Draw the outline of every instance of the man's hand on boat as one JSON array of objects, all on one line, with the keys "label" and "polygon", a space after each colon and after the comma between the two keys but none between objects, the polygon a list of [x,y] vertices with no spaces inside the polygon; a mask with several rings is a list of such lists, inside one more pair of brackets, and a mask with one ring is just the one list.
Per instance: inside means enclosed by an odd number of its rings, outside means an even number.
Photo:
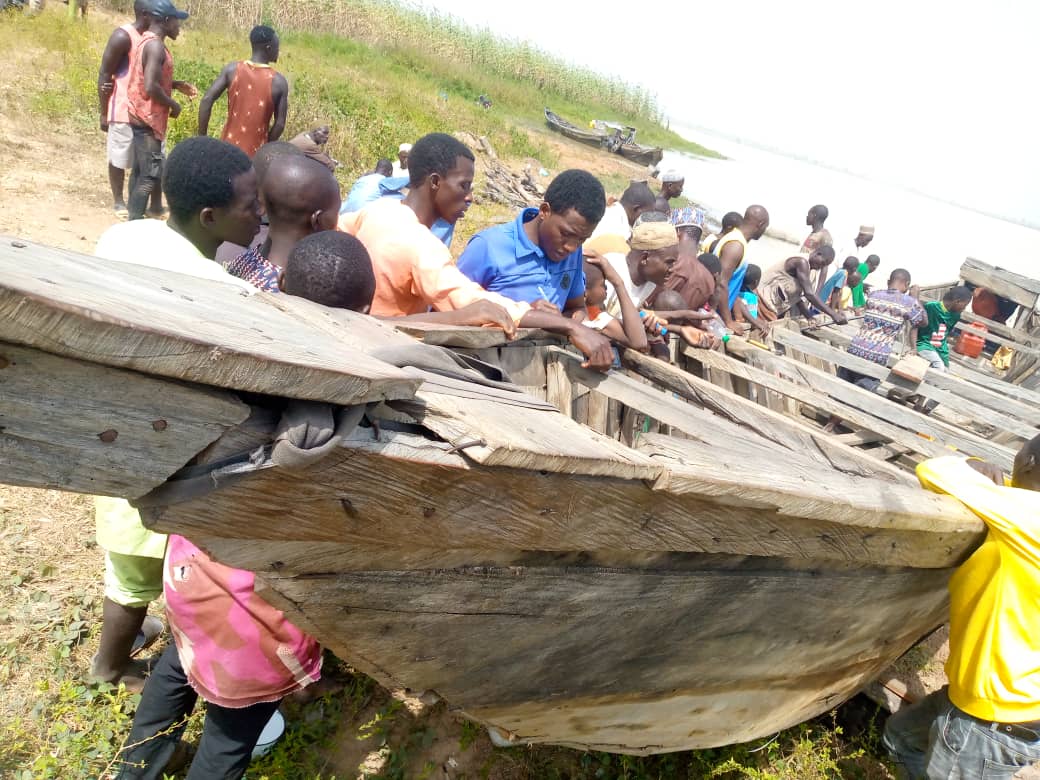
[{"label": "man's hand on boat", "polygon": [[567,334],[570,341],[586,358],[581,367],[597,371],[605,372],[609,370],[614,360],[613,350],[610,340],[597,331],[571,320],[575,325]]},{"label": "man's hand on boat", "polygon": [[453,312],[458,318],[455,324],[474,326],[496,327],[501,328],[510,339],[515,338],[517,327],[512,317],[503,306],[488,300],[479,300]]}]

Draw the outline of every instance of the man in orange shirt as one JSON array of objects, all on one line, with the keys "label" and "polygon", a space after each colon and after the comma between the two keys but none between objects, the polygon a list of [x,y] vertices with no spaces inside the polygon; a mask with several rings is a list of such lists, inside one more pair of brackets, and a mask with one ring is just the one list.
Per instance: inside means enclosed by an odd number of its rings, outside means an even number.
[{"label": "man in orange shirt", "polygon": [[531,306],[485,289],[459,271],[448,249],[429,229],[439,218],[453,224],[464,215],[472,200],[472,186],[475,170],[473,153],[462,143],[448,134],[432,133],[416,142],[409,156],[410,189],[403,201],[383,197],[358,212],[341,215],[339,229],[359,238],[371,256],[377,286],[370,313],[382,317],[420,316],[422,320],[460,325],[499,326],[511,336],[518,325],[541,328],[565,334],[586,357],[588,367],[606,371],[614,359],[609,340],[589,328],[577,328],[554,307],[534,311]]},{"label": "man in orange shirt", "polygon": [[287,115],[289,87],[286,78],[272,67],[279,57],[280,42],[276,33],[270,26],[258,25],[249,33],[252,52],[250,60],[228,63],[200,101],[198,135],[207,135],[213,103],[226,91],[228,92],[228,114],[221,138],[240,147],[251,159],[265,142],[278,140],[284,130]]}]

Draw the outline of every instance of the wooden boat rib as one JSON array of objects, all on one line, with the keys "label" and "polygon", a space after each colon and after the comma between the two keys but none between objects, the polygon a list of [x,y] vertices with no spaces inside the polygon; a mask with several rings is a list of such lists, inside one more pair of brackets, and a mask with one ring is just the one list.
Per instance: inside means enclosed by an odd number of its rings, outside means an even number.
[{"label": "wooden boat rib", "polygon": [[609,133],[596,129],[585,129],[577,126],[556,114],[546,107],[544,113],[547,126],[552,130],[581,143],[611,151],[637,163],[645,165],[657,165],[663,157],[663,150],[659,147],[652,147],[632,142],[613,142],[615,133]]},{"label": "wooden boat rib", "polygon": [[[761,737],[825,711],[851,695],[945,618],[947,577],[982,538],[982,525],[956,501],[920,490],[905,466],[936,453],[922,426],[941,424],[871,393],[840,398],[859,434],[889,434],[870,452],[823,430],[805,414],[832,394],[800,359],[828,345],[790,332],[784,357],[733,340],[731,353],[678,356],[705,377],[629,351],[624,370],[602,375],[583,370],[576,356],[535,332],[507,344],[487,329],[410,326],[408,336],[383,322],[284,296],[243,296],[232,286],[107,262],[8,239],[0,241],[0,457],[4,482],[131,497],[154,529],[188,536],[220,561],[256,572],[261,593],[332,650],[385,685],[437,693],[459,711],[513,739],[640,754],[713,746]],[[357,427],[332,453],[299,467],[276,465],[269,446],[282,408],[292,397],[370,407],[381,428]],[[372,354],[416,344],[415,335],[502,365],[523,392],[499,390],[385,363]],[[965,399],[992,414],[1009,398],[949,375],[933,387],[959,408]],[[965,431],[962,448],[1004,459],[1013,450]],[[631,437],[643,414],[672,431]],[[1027,431],[1009,421],[1000,430],[1019,440]]]}]

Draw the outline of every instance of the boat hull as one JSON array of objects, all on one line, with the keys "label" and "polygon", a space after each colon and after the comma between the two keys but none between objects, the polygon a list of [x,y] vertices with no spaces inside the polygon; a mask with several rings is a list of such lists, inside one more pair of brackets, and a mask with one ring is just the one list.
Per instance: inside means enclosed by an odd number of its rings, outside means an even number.
[{"label": "boat hull", "polygon": [[[758,739],[826,711],[845,700],[942,621],[947,608],[946,582],[953,567],[980,536],[977,525],[938,527],[901,517],[857,495],[856,516],[880,513],[878,526],[828,525],[837,515],[806,488],[789,504],[774,504],[745,484],[696,493],[652,486],[639,479],[613,479],[474,465],[442,448],[434,454],[363,434],[346,448],[299,473],[268,467],[200,496],[144,511],[145,522],[156,529],[184,534],[223,563],[256,572],[260,594],[339,656],[388,687],[434,692],[459,711],[514,740],[638,754],[703,748]],[[889,484],[877,492],[897,506],[912,494],[941,504],[943,499]],[[778,554],[746,554],[771,549]]]},{"label": "boat hull", "polygon": [[231,549],[240,545],[216,543],[212,552],[262,572],[263,595],[337,654],[389,687],[434,692],[467,715],[520,742],[546,743],[632,754],[648,754],[737,743],[764,737],[833,708],[862,687],[945,618],[948,570],[892,569],[702,554],[663,555],[625,565],[616,557],[599,564],[595,555],[557,556],[522,552],[505,561],[501,554],[469,551],[460,556],[430,550],[420,568],[410,563],[417,551],[402,551],[397,562],[384,550],[370,552],[383,568],[364,567],[365,548],[336,545],[320,557],[326,565],[335,558],[360,567],[353,571],[284,573],[271,570],[285,552],[277,542],[251,546],[246,555]]}]

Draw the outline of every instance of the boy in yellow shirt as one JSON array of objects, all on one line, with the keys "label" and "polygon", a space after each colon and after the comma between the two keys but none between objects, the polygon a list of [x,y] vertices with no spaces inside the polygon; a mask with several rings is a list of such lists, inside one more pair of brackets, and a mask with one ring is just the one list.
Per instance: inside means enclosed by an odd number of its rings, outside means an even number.
[{"label": "boy in yellow shirt", "polygon": [[957,497],[986,523],[988,533],[983,543],[950,579],[950,656],[946,666],[949,686],[894,714],[885,725],[884,744],[909,778],[1023,778],[1022,770],[1040,761],[1040,524],[1040,499],[1033,492],[1040,490],[1040,439],[1039,435],[1023,446],[1015,460],[1010,484],[990,466],[979,461],[952,457],[935,458],[918,465],[918,477],[927,488]]}]

